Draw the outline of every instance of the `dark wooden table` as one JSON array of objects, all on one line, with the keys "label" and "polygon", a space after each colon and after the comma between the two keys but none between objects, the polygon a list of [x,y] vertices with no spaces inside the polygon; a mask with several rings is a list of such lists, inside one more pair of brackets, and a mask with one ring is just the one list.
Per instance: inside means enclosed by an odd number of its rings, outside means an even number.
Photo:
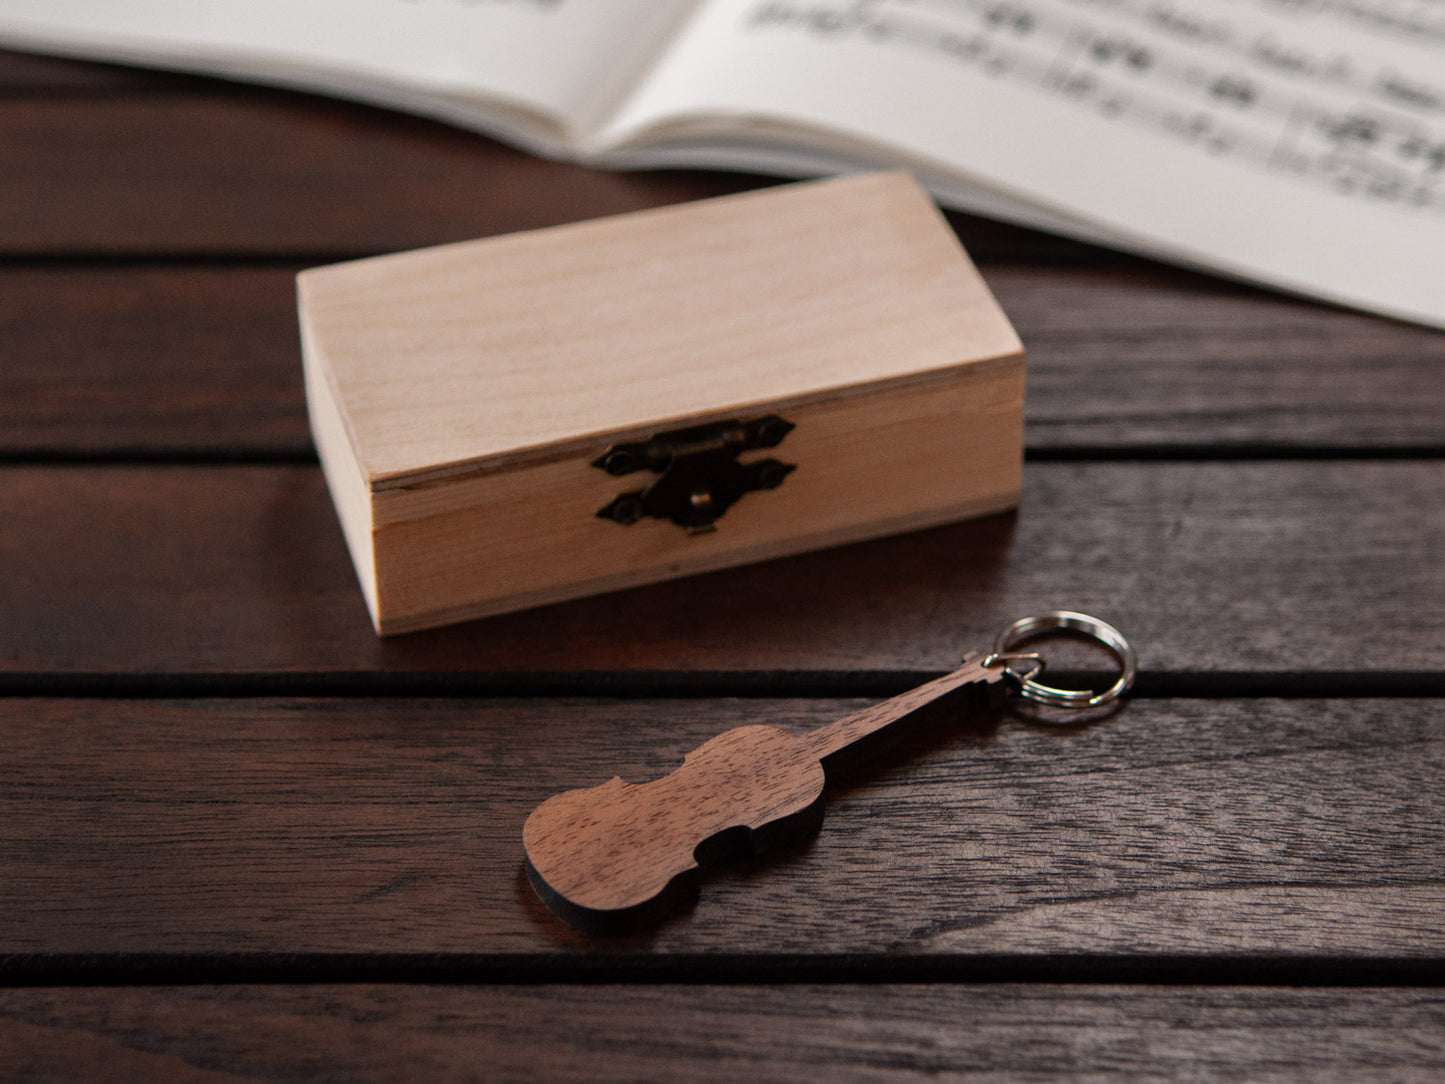
[{"label": "dark wooden table", "polygon": [[[1439,1079],[1445,1063],[1445,336],[962,216],[952,219],[1030,349],[1026,484],[1019,513],[382,642],[370,630],[304,424],[292,274],[315,263],[544,225],[736,190],[764,179],[708,173],[616,174],[545,162],[446,127],[347,104],[208,81],[4,54],[0,64],[0,1075],[27,1078],[887,1078],[911,1075]],[[1050,730],[1015,715],[944,720],[833,781],[824,831],[811,845],[772,861],[734,863],[710,878],[696,908],[647,937],[589,941],[552,921],[524,884],[518,833],[527,811],[556,790],[616,775],[646,779],[722,728],[760,719],[800,731],[943,670],[1013,617],[1062,605],[1110,617],[1138,643],[1143,673],[1133,702],[1100,724]]]}]

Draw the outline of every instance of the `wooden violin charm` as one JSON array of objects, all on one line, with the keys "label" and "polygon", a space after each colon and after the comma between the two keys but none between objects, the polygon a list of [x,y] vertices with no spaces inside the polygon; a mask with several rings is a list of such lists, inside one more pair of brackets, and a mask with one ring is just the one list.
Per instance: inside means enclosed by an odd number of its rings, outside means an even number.
[{"label": "wooden violin charm", "polygon": [[953,673],[799,737],[763,724],[730,729],[687,754],[682,766],[661,779],[634,786],[616,777],[599,786],[560,793],[543,803],[526,819],[523,836],[530,882],[550,909],[576,927],[591,930],[623,928],[663,916],[679,898],[690,893],[701,857],[706,860],[709,843],[725,833],[748,832],[754,853],[821,825],[825,758],[963,685],[997,685],[1005,676],[1004,668],[985,668],[978,654]]},{"label": "wooden violin charm", "polygon": [[[1064,706],[1097,706],[1120,695],[1133,679],[1133,653],[1117,631],[1094,618],[1061,612],[1016,623],[1000,635],[996,653],[969,655],[955,672],[800,736],[766,725],[743,726],[724,732],[686,755],[683,765],[660,780],[631,785],[616,777],[601,785],[557,794],[532,811],[523,829],[527,876],[545,905],[569,924],[592,933],[634,929],[659,919],[695,889],[700,864],[739,849],[758,853],[821,826],[825,763],[831,756],[949,693],[973,689],[975,706],[997,701],[1008,690]],[[1033,680],[1043,667],[1037,656],[1005,655],[1014,640],[1060,626],[1090,633],[1116,652],[1124,671],[1114,687],[1099,696],[1044,687]],[[1008,665],[1023,657],[1035,664],[1025,675]]]}]

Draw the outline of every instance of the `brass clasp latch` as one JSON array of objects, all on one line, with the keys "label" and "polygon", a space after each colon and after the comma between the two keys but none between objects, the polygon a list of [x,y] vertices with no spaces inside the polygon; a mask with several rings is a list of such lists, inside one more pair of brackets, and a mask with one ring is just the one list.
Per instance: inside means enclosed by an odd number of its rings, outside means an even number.
[{"label": "brass clasp latch", "polygon": [[778,446],[795,425],[776,415],[768,415],[749,422],[727,421],[657,434],[645,441],[614,445],[590,464],[618,477],[643,469],[661,475],[645,488],[620,494],[596,514],[628,526],[646,516],[670,520],[694,534],[714,530],[715,521],[748,491],[777,488],[796,466],[771,458],[745,464],[737,461],[741,452]]}]

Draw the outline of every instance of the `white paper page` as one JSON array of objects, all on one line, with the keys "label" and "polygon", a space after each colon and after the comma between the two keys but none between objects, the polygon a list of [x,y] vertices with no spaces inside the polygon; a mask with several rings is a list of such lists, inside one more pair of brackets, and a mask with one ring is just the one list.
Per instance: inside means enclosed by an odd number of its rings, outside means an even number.
[{"label": "white paper page", "polygon": [[776,133],[779,120],[880,147],[881,158],[939,170],[1085,225],[1136,249],[1384,313],[1445,327],[1445,2],[1426,0],[712,0],[603,134],[608,140],[638,143],[685,131],[678,118],[692,118],[692,131]]},{"label": "white paper page", "polygon": [[588,130],[625,92],[671,30],[694,7],[694,0],[0,0],[0,43],[17,47],[251,78],[330,91],[486,127],[487,111],[476,104],[488,100],[551,132],[532,132],[557,150],[577,132]]}]

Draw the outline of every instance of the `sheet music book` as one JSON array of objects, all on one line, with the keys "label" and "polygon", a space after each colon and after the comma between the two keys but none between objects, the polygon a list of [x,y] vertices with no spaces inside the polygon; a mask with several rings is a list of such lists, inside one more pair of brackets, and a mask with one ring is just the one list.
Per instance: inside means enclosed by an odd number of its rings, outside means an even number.
[{"label": "sheet music book", "polygon": [[0,9],[0,41],[14,47],[206,72],[307,88],[407,109],[498,136],[538,152],[613,167],[703,166],[807,175],[887,164],[909,167],[944,204],[1363,309],[1445,328],[1445,4],[1438,0],[218,0],[189,5],[156,0],[7,0]]}]

